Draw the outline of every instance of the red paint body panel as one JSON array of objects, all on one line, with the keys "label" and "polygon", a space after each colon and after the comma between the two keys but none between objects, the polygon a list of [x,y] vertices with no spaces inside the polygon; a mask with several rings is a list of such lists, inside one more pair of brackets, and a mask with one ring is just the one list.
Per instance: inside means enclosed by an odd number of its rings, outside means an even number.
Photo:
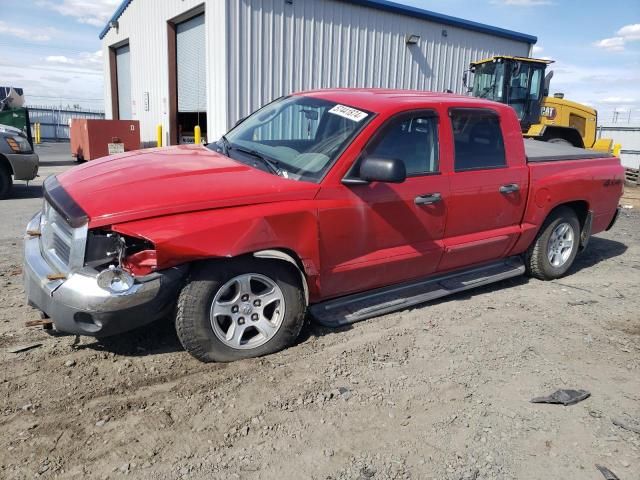
[{"label": "red paint body panel", "polygon": [[[146,238],[155,244],[155,257],[149,252],[131,261],[138,266],[154,264],[160,269],[201,259],[237,256],[267,249],[281,249],[298,258],[307,278],[311,303],[322,300],[468,266],[523,252],[530,245],[549,212],[562,203],[581,201],[593,212],[593,233],[604,230],[612,219],[622,192],[623,171],[618,158],[527,164],[518,120],[510,107],[480,99],[435,93],[379,90],[328,90],[302,93],[373,112],[375,117],[365,126],[319,183],[290,180],[255,169],[199,146],[153,149],[117,155],[73,169],[58,177],[61,184],[90,217],[90,228],[109,227],[124,234]],[[377,183],[346,185],[341,182],[374,133],[389,119],[402,111],[434,109],[439,117],[439,173],[413,177],[400,184]],[[455,172],[453,137],[448,111],[452,107],[491,108],[499,114],[507,161],[506,168]],[[439,192],[443,201],[433,205],[415,205],[416,196]],[[520,191],[509,195],[499,193],[500,185],[518,183]]]},{"label": "red paint body panel", "polygon": [[72,119],[70,127],[70,144],[72,156],[86,161],[108,156],[108,143],[122,143],[126,152],[140,149],[140,135],[139,120],[112,120],[90,119]]},{"label": "red paint body panel", "polygon": [[[532,163],[528,164],[530,186],[525,214],[523,218],[523,226],[530,225],[541,226],[549,212],[559,205],[572,202],[584,202],[589,210],[593,211],[592,235],[604,231],[612,220],[623,192],[624,170],[618,158],[609,157],[604,159],[558,161],[554,162]],[[524,253],[535,237],[539,228],[523,228],[523,232],[510,254]]]},{"label": "red paint body panel", "polygon": [[210,150],[203,146],[181,146],[161,149],[140,150],[110,157],[86,164],[67,171],[57,178],[90,217],[90,227],[96,227],[145,218],[252,204],[265,204],[282,201],[313,198],[319,187],[315,184],[284,179],[247,166]]}]

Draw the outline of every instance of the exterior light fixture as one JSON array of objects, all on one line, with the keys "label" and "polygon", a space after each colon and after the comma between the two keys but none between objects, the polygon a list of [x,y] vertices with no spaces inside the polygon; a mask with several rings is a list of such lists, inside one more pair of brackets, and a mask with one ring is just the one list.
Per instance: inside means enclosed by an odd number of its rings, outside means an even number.
[{"label": "exterior light fixture", "polygon": [[419,41],[421,37],[419,36],[421,35],[411,34],[407,34],[406,37],[406,44],[409,45],[413,45],[418,44]]}]

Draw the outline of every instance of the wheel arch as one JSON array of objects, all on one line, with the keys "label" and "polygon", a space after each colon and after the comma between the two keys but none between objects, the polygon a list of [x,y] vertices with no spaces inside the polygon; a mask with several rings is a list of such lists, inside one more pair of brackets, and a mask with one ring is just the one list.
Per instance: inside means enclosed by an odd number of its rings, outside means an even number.
[{"label": "wheel arch", "polygon": [[575,200],[561,203],[557,205],[548,212],[542,224],[560,208],[568,208],[574,211],[579,222],[580,226],[580,232],[579,236],[580,240],[580,249],[583,250],[587,245],[591,232],[591,225],[593,213],[590,209],[589,203],[585,200]]},{"label": "wheel arch", "polygon": [[547,214],[547,218],[558,209],[563,207],[567,207],[574,210],[582,228],[583,228],[587,220],[589,213],[589,203],[585,200],[576,200],[574,201],[570,201],[558,204]]},{"label": "wheel arch", "polygon": [[553,138],[561,138],[566,140],[571,143],[574,147],[584,148],[584,143],[583,139],[578,130],[572,127],[548,126],[544,129],[544,132],[542,138],[543,142]]},{"label": "wheel arch", "polygon": [[301,259],[294,251],[285,248],[275,247],[273,248],[263,249],[250,252],[244,252],[237,255],[221,257],[210,257],[192,261],[187,263],[192,267],[203,263],[231,261],[235,260],[251,258],[269,259],[287,263],[294,267],[299,274],[304,293],[305,303],[308,307],[310,297],[308,281],[305,273],[305,269]]},{"label": "wheel arch", "polygon": [[300,276],[304,292],[305,301],[306,305],[309,305],[309,289],[306,276],[304,272],[304,267],[301,260],[296,253],[290,250],[286,249],[272,248],[274,249],[267,249],[255,251],[251,254],[253,257],[270,259],[287,262],[295,267]]},{"label": "wheel arch", "polygon": [[13,167],[9,161],[6,156],[1,153],[0,154],[0,168],[3,168],[7,170],[7,171],[10,175],[14,175]]}]

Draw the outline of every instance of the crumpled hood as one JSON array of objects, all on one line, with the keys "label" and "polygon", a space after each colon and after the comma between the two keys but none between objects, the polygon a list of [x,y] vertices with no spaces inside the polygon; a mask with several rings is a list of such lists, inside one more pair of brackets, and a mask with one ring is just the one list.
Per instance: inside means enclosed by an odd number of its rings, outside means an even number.
[{"label": "crumpled hood", "polygon": [[56,177],[61,185],[73,199],[89,216],[90,228],[164,215],[219,208],[282,201],[296,201],[313,198],[319,187],[312,183],[286,179],[251,167],[214,152],[202,146],[182,146],[131,152],[107,157],[71,169]]}]

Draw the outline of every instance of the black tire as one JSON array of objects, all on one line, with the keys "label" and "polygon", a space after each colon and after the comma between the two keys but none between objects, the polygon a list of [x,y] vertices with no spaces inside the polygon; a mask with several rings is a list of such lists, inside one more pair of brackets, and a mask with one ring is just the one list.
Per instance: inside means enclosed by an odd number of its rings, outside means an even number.
[{"label": "black tire", "polygon": [[[532,276],[541,280],[550,280],[562,277],[572,265],[577,253],[579,249],[580,237],[580,224],[574,210],[568,207],[560,207],[552,212],[547,218],[543,224],[535,240],[528,250],[526,256],[526,261],[527,273]],[[573,242],[570,254],[564,263],[559,266],[553,266],[548,257],[548,250],[552,235],[555,229],[564,222],[572,228],[573,236]]]},{"label": "black tire", "polygon": [[550,138],[546,140],[546,142],[556,144],[566,145],[570,146],[574,146],[572,143],[564,138],[558,137],[554,137],[556,138]]},{"label": "black tire", "polygon": [[[237,259],[202,263],[193,269],[187,283],[180,293],[177,308],[175,324],[178,337],[185,350],[200,361],[207,362],[228,362],[270,354],[291,346],[299,335],[304,323],[306,308],[299,272],[292,266],[282,261],[252,258]],[[266,343],[250,349],[236,349],[225,344],[214,333],[210,317],[211,305],[217,293],[226,282],[238,276],[249,273],[263,275],[273,281],[280,289],[284,297],[285,311],[282,321],[278,330]]]},{"label": "black tire", "polygon": [[0,199],[4,199],[8,198],[11,192],[13,185],[13,181],[11,173],[5,165],[0,165]]}]

